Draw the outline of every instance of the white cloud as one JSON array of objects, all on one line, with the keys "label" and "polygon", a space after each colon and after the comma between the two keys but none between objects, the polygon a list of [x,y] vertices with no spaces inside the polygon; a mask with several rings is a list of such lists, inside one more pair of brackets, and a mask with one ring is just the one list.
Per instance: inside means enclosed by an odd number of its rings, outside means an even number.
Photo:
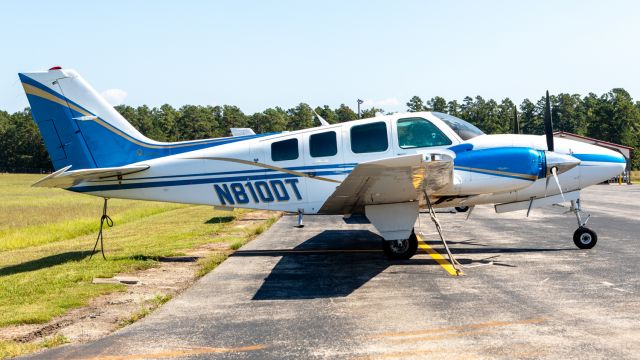
[{"label": "white cloud", "polygon": [[121,89],[109,89],[102,92],[101,95],[105,98],[107,102],[114,106],[122,104],[127,96],[127,92]]},{"label": "white cloud", "polygon": [[382,107],[380,108],[388,107],[392,107],[397,106],[401,104],[399,100],[395,97],[391,97],[391,98],[382,99],[378,100],[368,99],[363,100],[363,106],[366,107]]}]

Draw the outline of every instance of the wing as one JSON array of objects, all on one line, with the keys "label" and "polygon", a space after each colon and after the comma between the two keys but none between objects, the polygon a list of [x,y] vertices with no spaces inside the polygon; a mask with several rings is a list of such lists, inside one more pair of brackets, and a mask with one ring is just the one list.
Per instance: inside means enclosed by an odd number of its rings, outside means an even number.
[{"label": "wing", "polygon": [[450,186],[453,182],[453,160],[437,160],[433,158],[429,161],[425,161],[422,154],[416,154],[367,162],[357,165],[351,173],[325,202],[318,213],[325,214],[344,214],[363,213],[365,205],[386,204],[420,201],[423,196],[423,190],[430,192],[435,192]]},{"label": "wing", "polygon": [[112,177],[125,175],[143,171],[149,168],[149,165],[128,165],[120,167],[100,168],[74,170],[68,171],[71,166],[65,167],[41,179],[31,186],[37,187],[68,188],[85,181],[96,180]]}]

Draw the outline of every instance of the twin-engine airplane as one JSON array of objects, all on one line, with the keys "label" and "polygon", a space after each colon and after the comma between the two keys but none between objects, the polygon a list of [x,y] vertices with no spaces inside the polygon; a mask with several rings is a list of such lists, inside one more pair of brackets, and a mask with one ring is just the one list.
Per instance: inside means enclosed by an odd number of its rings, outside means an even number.
[{"label": "twin-engine airplane", "polygon": [[580,190],[619,175],[627,163],[622,155],[608,149],[570,140],[553,138],[548,92],[545,119],[546,137],[527,135],[487,135],[464,120],[437,111],[396,114],[330,125],[324,121],[322,126],[290,132],[256,134],[250,129],[231,129],[233,137],[166,143],[148,139],[132,126],[75,71],[54,67],[48,71],[19,74],[32,111],[56,171],[33,186],[55,187],[102,197],[106,199],[119,198],[211,205],[215,207],[265,209],[309,214],[365,215],[382,236],[384,253],[391,259],[408,259],[416,253],[417,241],[413,228],[421,208],[428,208],[435,222],[435,207],[472,207],[479,204],[494,204],[496,213],[533,208],[568,201],[579,222],[573,239],[578,248],[587,249],[596,245],[597,236],[580,216]]}]

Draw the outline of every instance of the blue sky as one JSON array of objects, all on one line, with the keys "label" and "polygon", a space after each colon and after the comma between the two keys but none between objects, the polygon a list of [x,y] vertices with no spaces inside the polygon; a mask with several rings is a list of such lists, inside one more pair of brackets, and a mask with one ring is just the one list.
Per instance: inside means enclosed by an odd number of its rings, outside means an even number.
[{"label": "blue sky", "polygon": [[626,1],[297,1],[21,1],[0,2],[0,47],[0,109],[15,111],[28,106],[17,77],[17,72],[46,69],[54,65],[77,69],[99,92],[107,91],[112,101],[133,105],[234,104],[249,114],[273,106],[291,107],[300,102],[336,107],[345,102],[354,108],[357,97],[388,111],[403,110],[410,96],[418,95],[425,99],[437,95],[460,100],[467,95],[501,99],[508,96],[517,101],[542,96],[544,92],[603,93],[615,87],[624,87],[636,98],[640,98],[640,1]]}]

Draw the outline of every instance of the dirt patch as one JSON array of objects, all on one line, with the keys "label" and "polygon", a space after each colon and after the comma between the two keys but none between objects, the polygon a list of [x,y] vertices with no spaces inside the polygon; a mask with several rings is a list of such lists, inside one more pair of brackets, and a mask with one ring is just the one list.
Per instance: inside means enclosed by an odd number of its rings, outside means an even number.
[{"label": "dirt patch", "polygon": [[[66,337],[69,342],[74,343],[91,341],[107,335],[120,328],[138,313],[150,308],[157,296],[172,297],[182,292],[198,279],[197,272],[200,267],[198,260],[219,253],[229,254],[233,252],[229,244],[222,242],[215,242],[217,236],[213,235],[211,243],[205,244],[184,252],[183,256],[160,258],[156,267],[131,273],[124,273],[112,278],[114,282],[124,279],[121,283],[135,283],[126,285],[124,291],[116,292],[94,298],[89,305],[71,310],[64,315],[44,324],[31,324],[10,326],[0,329],[0,340],[10,340],[23,343],[39,341],[53,334],[60,334]],[[265,211],[254,211],[240,216],[236,221],[236,226],[246,227],[263,221],[273,217],[274,213]]]}]

